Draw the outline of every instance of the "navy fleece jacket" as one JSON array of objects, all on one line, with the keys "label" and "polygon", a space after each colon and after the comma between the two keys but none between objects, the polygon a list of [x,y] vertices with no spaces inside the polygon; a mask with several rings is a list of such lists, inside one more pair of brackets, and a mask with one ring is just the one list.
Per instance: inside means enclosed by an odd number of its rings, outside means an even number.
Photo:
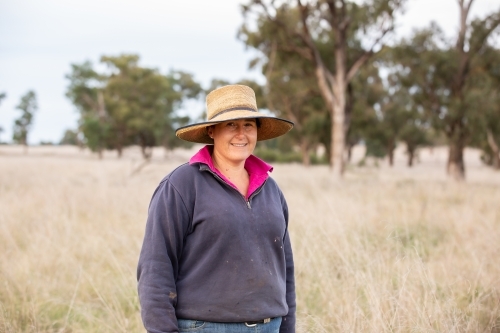
[{"label": "navy fleece jacket", "polygon": [[[287,230],[288,218],[288,209],[282,193],[273,179],[263,180],[262,185],[246,198],[224,180],[206,163],[193,163],[180,166],[161,181],[154,194],[150,205],[144,241],[139,260],[137,276],[142,318],[147,331],[153,333],[178,333],[177,318],[217,322],[239,322],[260,320],[271,317],[283,317],[280,333],[295,332],[295,294],[292,250]],[[253,162],[258,162],[255,157],[251,156]]]}]

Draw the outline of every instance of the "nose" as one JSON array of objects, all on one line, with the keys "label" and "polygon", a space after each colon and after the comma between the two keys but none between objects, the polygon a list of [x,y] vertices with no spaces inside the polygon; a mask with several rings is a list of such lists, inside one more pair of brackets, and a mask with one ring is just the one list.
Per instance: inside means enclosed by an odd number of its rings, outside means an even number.
[{"label": "nose", "polygon": [[243,135],[245,131],[245,129],[243,125],[238,125],[236,131],[236,135]]}]

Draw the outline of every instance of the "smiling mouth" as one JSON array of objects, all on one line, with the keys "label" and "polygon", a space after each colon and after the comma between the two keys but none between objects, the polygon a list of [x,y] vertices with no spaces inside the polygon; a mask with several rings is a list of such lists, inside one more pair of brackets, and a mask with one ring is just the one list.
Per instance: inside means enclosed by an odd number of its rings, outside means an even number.
[{"label": "smiling mouth", "polygon": [[244,147],[248,144],[247,143],[243,143],[239,144],[235,143],[230,144],[236,147]]}]

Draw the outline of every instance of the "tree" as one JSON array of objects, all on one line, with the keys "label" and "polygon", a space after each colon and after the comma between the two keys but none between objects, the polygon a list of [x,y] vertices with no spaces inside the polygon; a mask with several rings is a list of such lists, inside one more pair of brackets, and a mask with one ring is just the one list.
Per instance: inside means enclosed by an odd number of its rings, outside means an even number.
[{"label": "tree", "polygon": [[13,139],[15,143],[22,144],[25,148],[25,153],[27,152],[28,142],[28,135],[32,125],[34,114],[37,111],[38,107],[36,99],[36,95],[34,91],[28,91],[21,99],[20,104],[15,108],[20,110],[21,114],[19,118],[15,120],[14,124],[13,135]]},{"label": "tree", "polygon": [[[275,2],[266,3],[260,0],[254,0],[242,7],[245,15],[252,13],[258,14],[256,21],[267,21],[272,23],[278,33],[283,35],[286,42],[276,46],[288,52],[296,53],[313,64],[317,83],[325,104],[330,113],[331,123],[331,143],[330,164],[335,178],[341,178],[344,168],[344,154],[347,132],[349,125],[346,120],[347,93],[349,84],[361,68],[380,48],[386,35],[394,29],[394,14],[401,8],[406,0],[373,0],[360,4],[352,1],[338,0],[313,1],[306,3],[298,0],[292,6],[288,1],[279,6],[275,6]],[[247,35],[252,32],[247,23],[241,30]],[[292,25],[288,22],[299,22]]]},{"label": "tree", "polygon": [[[309,165],[312,149],[316,147],[321,140],[323,132],[329,129],[324,124],[329,123],[327,111],[317,85],[312,64],[296,54],[285,52],[276,46],[282,42],[279,35],[259,37],[254,35],[252,39],[247,41],[254,47],[262,50],[268,44],[268,40],[272,39],[270,50],[263,52],[270,55],[268,60],[266,57],[255,59],[253,63],[262,62],[262,71],[266,78],[266,86],[261,88],[265,102],[262,107],[266,108],[278,116],[292,120],[295,125],[294,131],[280,140],[292,141],[292,145],[299,146],[303,165]],[[260,31],[268,30],[265,26],[261,26]],[[267,21],[262,24],[269,24]]]},{"label": "tree", "polygon": [[78,122],[78,130],[83,134],[85,145],[98,154],[99,158],[102,158],[102,152],[108,146],[107,141],[109,137],[110,118],[106,111],[104,100],[104,89],[106,77],[97,73],[93,68],[91,61],[87,61],[82,64],[71,64],[71,73],[65,76],[70,82],[66,92],[66,95],[77,109],[80,115]]},{"label": "tree", "polygon": [[72,145],[81,147],[82,143],[79,137],[79,134],[77,130],[66,129],[63,135],[63,136],[59,142],[59,145]]},{"label": "tree", "polygon": [[410,111],[410,114],[400,133],[400,140],[406,144],[406,153],[408,157],[407,163],[408,167],[412,167],[414,163],[414,159],[418,148],[422,146],[430,145],[431,141],[428,134],[429,127],[427,123],[423,119],[422,121],[423,116],[417,111]]},{"label": "tree", "polygon": [[483,20],[477,19],[468,24],[467,22],[471,7],[474,0],[458,0],[460,11],[460,19],[459,32],[455,47],[454,58],[457,71],[448,85],[453,99],[455,112],[449,117],[445,131],[449,140],[449,154],[447,168],[448,174],[457,180],[461,180],[465,178],[465,166],[463,156],[463,151],[468,133],[467,118],[467,114],[470,108],[467,108],[466,102],[467,80],[471,72],[471,67],[473,58],[479,55],[492,32],[495,31],[500,24],[500,10],[490,15]]},{"label": "tree", "polygon": [[179,144],[179,140],[174,140],[174,127],[186,123],[190,118],[177,116],[176,111],[181,108],[183,101],[188,98],[196,98],[202,89],[189,73],[178,71],[172,71],[166,75],[162,75],[155,69],[147,68],[139,66],[139,56],[132,54],[125,54],[118,56],[102,56],[100,61],[108,66],[108,72],[100,73],[94,71],[90,62],[79,65],[72,65],[72,73],[66,77],[71,81],[67,94],[80,112],[80,130],[83,134],[89,147],[100,154],[103,149],[116,149],[120,157],[124,147],[135,144],[139,145],[144,158],[150,159],[153,146],[164,145],[167,149]]},{"label": "tree", "polygon": [[108,77],[104,91],[104,101],[108,115],[112,121],[110,129],[112,133],[110,140],[111,147],[117,150],[120,157],[124,147],[134,142],[138,143],[145,159],[149,159],[151,155],[151,148],[156,144],[158,126],[164,125],[162,114],[163,109],[167,103],[164,99],[164,93],[167,89],[167,82],[164,76],[153,69],[138,67],[139,56],[135,55],[122,55],[115,57],[102,56],[101,62],[107,64],[112,74]]},{"label": "tree", "polygon": [[500,170],[500,68],[500,49],[490,46],[484,48],[481,56],[476,59],[471,75],[472,87],[468,92],[466,98],[466,103],[475,108],[475,112],[471,114],[470,120],[471,126],[471,140],[473,145],[479,148],[483,151],[482,159],[486,164],[490,165],[496,170]]},{"label": "tree", "polygon": [[449,151],[447,166],[447,174],[454,179],[460,181],[465,179],[465,166],[463,156],[463,151],[471,136],[470,120],[477,107],[468,103],[468,95],[473,89],[474,82],[471,78],[477,58],[482,57],[482,53],[489,42],[489,38],[497,29],[500,23],[500,10],[482,19],[469,20],[470,9],[474,1],[458,0],[460,12],[459,29],[455,43],[448,41],[434,22],[430,28],[417,32],[410,40],[403,40],[396,49],[393,70],[399,72],[402,80],[412,94],[413,101],[423,110],[427,113],[435,129],[444,133],[448,141]]},{"label": "tree", "polygon": [[366,148],[366,156],[383,157],[388,154],[387,149],[389,146],[387,142],[389,137],[386,133],[383,124],[390,118],[382,113],[388,107],[380,107],[388,103],[388,94],[379,73],[379,69],[377,63],[373,61],[369,64],[361,68],[348,86],[346,117],[350,125],[347,132],[346,143],[349,162],[351,157],[351,150],[360,140],[364,141]]},{"label": "tree", "polygon": [[203,94],[203,90],[200,84],[194,80],[193,74],[177,70],[171,70],[166,76],[169,88],[167,91],[167,112],[164,118],[165,124],[160,128],[159,135],[159,139],[161,143],[166,150],[170,150],[177,147],[190,147],[192,144],[186,141],[178,139],[175,135],[175,129],[188,124],[190,120],[190,116],[180,116],[177,111],[182,108],[186,99],[191,99],[196,100]]}]

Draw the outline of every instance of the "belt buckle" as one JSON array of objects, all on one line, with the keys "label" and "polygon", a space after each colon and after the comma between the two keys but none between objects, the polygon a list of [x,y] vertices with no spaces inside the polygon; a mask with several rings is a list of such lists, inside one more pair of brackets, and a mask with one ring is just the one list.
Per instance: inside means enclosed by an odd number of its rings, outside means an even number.
[{"label": "belt buckle", "polygon": [[271,318],[266,318],[260,321],[254,321],[244,322],[245,326],[248,327],[253,327],[257,326],[258,323],[263,323],[265,324],[270,322],[271,320]]}]

